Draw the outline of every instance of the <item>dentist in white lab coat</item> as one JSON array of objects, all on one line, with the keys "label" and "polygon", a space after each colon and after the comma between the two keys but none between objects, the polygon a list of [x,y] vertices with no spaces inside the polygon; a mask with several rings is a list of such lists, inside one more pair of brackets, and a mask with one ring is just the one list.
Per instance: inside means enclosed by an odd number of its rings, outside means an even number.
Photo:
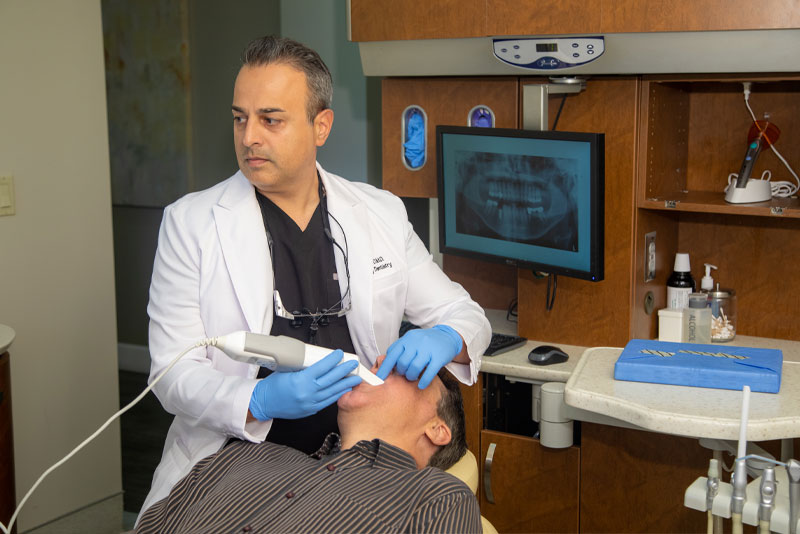
[{"label": "dentist in white lab coat", "polygon": [[[202,339],[242,330],[272,334],[275,317],[273,306],[273,260],[257,195],[263,195],[304,230],[325,200],[332,224],[326,230],[340,247],[331,245],[341,293],[351,306],[344,316],[353,348],[367,368],[382,354],[389,354],[378,376],[396,370],[426,386],[425,379],[445,365],[461,381],[470,385],[476,380],[481,356],[490,341],[490,326],[481,308],[439,269],[410,225],[401,199],[363,183],[351,182],[324,170],[316,161],[316,149],[326,141],[334,118],[330,105],[330,76],[317,53],[289,39],[266,37],[249,44],[235,84],[233,102],[234,138],[240,171],[211,189],[187,195],[165,209],[151,284],[148,312],[150,320],[151,381],[180,351]],[[259,380],[257,366],[234,361],[214,347],[193,348],[153,389],[165,409],[175,415],[151,489],[142,510],[166,496],[174,484],[200,459],[219,450],[231,437],[256,442],[267,440],[275,418],[303,418],[317,408],[308,408],[308,395],[328,406],[361,379],[345,376],[335,354],[330,365],[309,379],[311,368],[295,373],[275,373]],[[421,327],[398,340],[398,331],[404,316]],[[320,381],[334,393],[319,401]]]}]

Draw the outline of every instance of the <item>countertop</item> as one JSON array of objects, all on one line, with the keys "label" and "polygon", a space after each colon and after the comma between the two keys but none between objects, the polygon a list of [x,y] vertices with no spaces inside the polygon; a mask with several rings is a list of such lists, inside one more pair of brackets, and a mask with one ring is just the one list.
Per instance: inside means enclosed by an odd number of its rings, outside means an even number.
[{"label": "countertop", "polygon": [[[566,382],[572,374],[587,347],[559,344],[545,340],[528,340],[525,345],[504,353],[492,356],[483,355],[480,372],[483,372],[508,376],[535,382]],[[569,358],[566,362],[544,366],[531,364],[527,358],[530,351],[540,345],[555,345],[568,354]],[[485,311],[494,332],[505,334],[517,334],[517,327],[516,322],[506,320],[506,310],[499,310],[487,309]]]},{"label": "countertop", "polygon": [[[494,356],[483,356],[480,371],[535,382],[566,382],[565,401],[570,406],[623,421],[646,430],[686,436],[738,440],[742,398],[740,391],[621,381],[613,379],[614,365],[623,348],[601,347],[593,348],[559,344],[546,340],[529,340],[525,346]],[[780,392],[775,394],[751,392],[747,436],[748,441],[760,441],[800,436],[800,342],[748,336],[737,336],[731,343],[716,344],[721,347],[727,345],[782,349],[784,359]],[[547,366],[537,366],[528,362],[527,355],[532,348],[541,344],[557,345],[571,357],[567,362]],[[507,320],[505,310],[485,310],[494,332],[516,334],[516,323]]]},{"label": "countertop", "polygon": [[[742,391],[621,381],[613,379],[614,365],[621,351],[617,349],[598,348],[586,350],[565,387],[565,402],[570,406],[615,418],[652,431],[702,438],[738,439],[742,401]],[[800,342],[738,335],[729,345],[781,349],[784,358],[780,391],[776,394],[752,392],[750,397],[747,441],[762,441],[800,436]]]}]

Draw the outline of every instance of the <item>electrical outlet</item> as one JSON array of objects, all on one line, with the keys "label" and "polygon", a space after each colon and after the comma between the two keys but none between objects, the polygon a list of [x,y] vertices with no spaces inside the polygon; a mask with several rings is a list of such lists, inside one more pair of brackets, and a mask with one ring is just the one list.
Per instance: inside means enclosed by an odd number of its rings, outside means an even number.
[{"label": "electrical outlet", "polygon": [[644,282],[646,283],[654,279],[656,275],[656,231],[645,234],[645,247],[644,270]]},{"label": "electrical outlet", "polygon": [[13,176],[0,176],[0,216],[9,215],[15,215],[15,200]]}]

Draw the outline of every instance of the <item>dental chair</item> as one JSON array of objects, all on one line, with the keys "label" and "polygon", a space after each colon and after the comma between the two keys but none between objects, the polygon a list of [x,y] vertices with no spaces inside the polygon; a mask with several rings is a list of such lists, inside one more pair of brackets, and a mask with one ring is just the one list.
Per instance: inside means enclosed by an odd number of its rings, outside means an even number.
[{"label": "dental chair", "polygon": [[[479,474],[477,461],[474,455],[471,451],[467,450],[460,460],[448,469],[447,472],[464,482],[472,491],[476,496],[479,485]],[[482,529],[484,534],[497,534],[497,530],[493,526],[484,516],[481,516]]]}]

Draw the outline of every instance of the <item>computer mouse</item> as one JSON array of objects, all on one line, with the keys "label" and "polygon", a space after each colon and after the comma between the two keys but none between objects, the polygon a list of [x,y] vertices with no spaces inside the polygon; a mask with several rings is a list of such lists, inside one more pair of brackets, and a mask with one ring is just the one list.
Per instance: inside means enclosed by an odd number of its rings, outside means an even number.
[{"label": "computer mouse", "polygon": [[568,360],[568,355],[563,351],[557,347],[548,345],[542,345],[536,347],[530,351],[528,358],[531,363],[537,365],[548,365],[562,363]]}]

